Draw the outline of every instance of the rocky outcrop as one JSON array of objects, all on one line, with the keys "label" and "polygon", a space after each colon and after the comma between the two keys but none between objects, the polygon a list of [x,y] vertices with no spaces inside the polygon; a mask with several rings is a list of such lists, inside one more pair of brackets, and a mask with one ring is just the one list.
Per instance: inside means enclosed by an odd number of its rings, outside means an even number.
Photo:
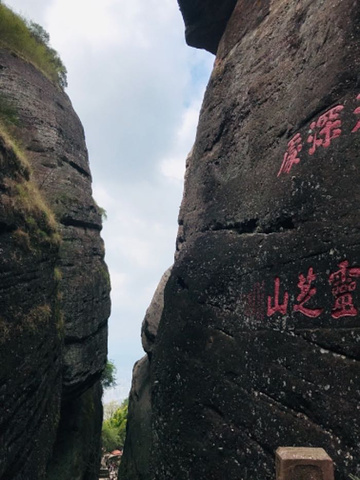
[{"label": "rocky outcrop", "polygon": [[150,357],[154,345],[158,328],[162,313],[164,305],[164,292],[166,285],[171,273],[171,266],[163,275],[156,290],[154,294],[150,305],[146,312],[142,325],[141,335],[143,348]]},{"label": "rocky outcrop", "polygon": [[[323,447],[336,462],[336,479],[345,480],[350,473],[359,475],[359,442],[360,426],[358,413],[360,368],[359,328],[360,290],[360,237],[357,186],[360,182],[360,170],[357,160],[360,129],[360,86],[357,78],[360,60],[360,5],[353,0],[238,1],[217,48],[217,56],[201,112],[195,145],[190,159],[179,220],[181,237],[178,254],[164,293],[164,307],[149,365],[152,435],[151,453],[147,468],[148,479],[235,479],[274,478],[274,454],[279,445]],[[128,480],[142,478],[131,473],[122,477]]]},{"label": "rocky outcrop", "polygon": [[58,423],[61,401],[61,319],[58,306],[58,284],[55,273],[58,245],[55,220],[35,192],[35,188],[30,179],[30,168],[10,140],[0,136],[0,160],[1,164],[0,181],[0,293],[1,304],[0,325],[0,439],[0,479],[45,478],[46,459],[50,457]]},{"label": "rocky outcrop", "polygon": [[127,421],[126,438],[126,456],[123,455],[120,466],[119,478],[134,478],[144,480],[149,479],[149,464],[151,457],[152,435],[151,387],[152,385],[150,374],[150,364],[148,355],[146,355],[136,363],[133,370],[133,378],[129,398],[129,405]]},{"label": "rocky outcrop", "polygon": [[186,42],[191,46],[204,49],[215,54],[220,40],[223,34],[229,19],[236,4],[236,0],[224,0],[220,2],[216,0],[183,0],[178,2],[185,22],[185,32]]},{"label": "rocky outcrop", "polygon": [[143,480],[148,479],[148,468],[150,459],[152,442],[151,407],[151,389],[150,364],[152,353],[155,343],[159,324],[162,314],[164,306],[164,292],[171,273],[171,266],[163,275],[154,294],[150,305],[146,312],[142,327],[142,344],[145,351],[146,355],[135,364],[133,371],[133,379],[129,399],[129,406],[127,423],[126,440],[127,449],[126,454],[122,459],[120,467],[120,478],[137,478]]},{"label": "rocky outcrop", "polygon": [[[17,122],[7,122],[8,109],[0,108],[1,128],[0,136],[3,140],[4,173],[1,228],[0,245],[2,254],[0,260],[6,264],[2,272],[0,291],[2,328],[6,331],[6,348],[2,350],[1,387],[1,404],[6,410],[1,416],[1,478],[5,480],[32,478],[69,478],[84,479],[97,479],[102,415],[100,377],[106,361],[107,349],[107,319],[109,315],[109,281],[100,234],[102,216],[91,195],[91,179],[83,130],[67,96],[32,65],[7,50],[0,50],[0,107],[10,106]],[[33,198],[38,199],[38,205],[33,206]],[[13,174],[9,167],[20,170]]]}]

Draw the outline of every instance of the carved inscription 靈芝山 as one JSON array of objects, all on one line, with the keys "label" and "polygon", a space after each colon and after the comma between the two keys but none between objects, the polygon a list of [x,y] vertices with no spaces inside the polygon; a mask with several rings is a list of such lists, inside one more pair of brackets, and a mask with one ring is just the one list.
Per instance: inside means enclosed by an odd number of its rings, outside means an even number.
[{"label": "carved inscription \u9748\u829d\u5c71", "polygon": [[[274,278],[273,289],[269,294],[264,293],[260,295],[258,291],[261,285],[261,290],[265,288],[264,282],[257,284],[257,290],[256,304],[261,308],[259,301],[265,302],[266,317],[271,317],[276,314],[285,315],[292,311],[313,319],[317,318],[326,310],[317,297],[317,274],[313,267],[309,267],[305,275],[303,272],[298,275],[297,287],[298,290],[293,297],[295,301],[291,302],[291,295],[289,290],[282,286],[282,280],[279,275]],[[333,299],[333,303],[329,309],[332,318],[336,319],[347,316],[355,316],[359,313],[355,305],[353,296],[357,286],[357,278],[360,277],[360,267],[349,267],[349,260],[343,260],[337,264],[337,270],[329,273],[326,284],[330,289]],[[251,303],[252,308],[246,308],[245,313],[250,315],[255,314],[254,305],[254,300]],[[247,295],[243,295],[243,299],[245,308],[253,292]],[[256,311],[256,316],[259,317],[258,312],[259,308],[257,306]]]},{"label": "carved inscription \u9748\u829d\u5c71", "polygon": [[360,276],[360,268],[356,267],[349,268],[349,262],[346,260],[338,264],[339,270],[331,274],[329,278],[329,282],[332,287],[332,293],[335,298],[335,303],[332,310],[332,318],[338,318],[344,316],[356,316],[358,312],[353,303],[353,299],[352,292],[354,292],[356,288],[356,283],[355,278]]},{"label": "carved inscription \u9748\u829d\u5c71", "polygon": [[317,289],[311,284],[316,280],[316,275],[314,272],[312,267],[310,267],[306,277],[302,274],[299,275],[298,287],[301,291],[297,297],[298,304],[294,305],[293,310],[301,313],[307,316],[312,318],[316,318],[322,313],[323,309],[319,308],[312,309],[307,307],[306,304],[316,293]]}]

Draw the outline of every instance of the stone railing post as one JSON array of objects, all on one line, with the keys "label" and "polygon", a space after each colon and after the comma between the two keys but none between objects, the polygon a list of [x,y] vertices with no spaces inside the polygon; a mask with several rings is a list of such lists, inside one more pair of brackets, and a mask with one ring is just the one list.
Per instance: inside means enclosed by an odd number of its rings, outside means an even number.
[{"label": "stone railing post", "polygon": [[333,462],[324,449],[320,448],[296,447],[279,447],[276,452],[276,480],[334,480]]}]

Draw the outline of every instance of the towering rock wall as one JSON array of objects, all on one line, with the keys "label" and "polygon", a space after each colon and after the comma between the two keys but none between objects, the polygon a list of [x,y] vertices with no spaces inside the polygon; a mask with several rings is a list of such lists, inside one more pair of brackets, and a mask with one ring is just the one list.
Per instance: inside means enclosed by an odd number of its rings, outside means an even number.
[{"label": "towering rock wall", "polygon": [[[249,479],[274,477],[274,453],[278,446],[313,446],[325,448],[336,463],[336,479],[345,480],[350,473],[359,475],[360,286],[359,167],[357,160],[360,141],[360,4],[353,0],[266,0],[254,2],[238,0],[218,45],[215,64],[202,107],[195,145],[190,159],[179,221],[178,253],[165,289],[164,307],[150,360],[147,395],[151,400],[152,433],[148,463],[134,474],[127,465],[134,465],[126,449],[122,479]],[[202,1],[202,9],[213,3]],[[184,11],[188,2],[180,2]]]},{"label": "towering rock wall", "polygon": [[[20,479],[97,479],[102,416],[100,376],[106,362],[107,348],[107,319],[109,315],[109,281],[101,236],[101,214],[91,195],[91,178],[83,130],[67,96],[33,66],[4,48],[0,53],[0,116],[3,122],[0,130],[2,171],[1,187],[0,254],[1,347],[0,390],[0,478],[5,480]],[[6,123],[10,108],[17,120],[16,124]]]}]

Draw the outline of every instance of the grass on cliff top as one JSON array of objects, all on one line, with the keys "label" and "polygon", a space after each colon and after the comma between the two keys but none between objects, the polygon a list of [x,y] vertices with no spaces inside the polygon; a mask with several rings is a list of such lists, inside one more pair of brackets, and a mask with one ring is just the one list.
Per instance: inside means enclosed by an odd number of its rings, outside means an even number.
[{"label": "grass on cliff top", "polygon": [[51,81],[62,89],[67,86],[67,72],[57,52],[49,46],[49,36],[45,30],[39,25],[33,22],[29,22],[21,16],[16,14],[4,4],[0,3],[0,47],[4,47],[8,48],[31,63],[48,77]]}]

